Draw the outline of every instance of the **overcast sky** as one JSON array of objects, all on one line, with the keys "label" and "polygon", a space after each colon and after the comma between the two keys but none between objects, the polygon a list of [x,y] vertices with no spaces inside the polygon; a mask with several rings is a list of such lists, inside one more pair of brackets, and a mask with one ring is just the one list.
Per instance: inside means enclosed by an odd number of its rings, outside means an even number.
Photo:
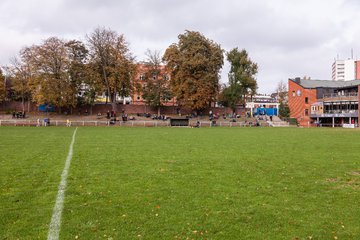
[{"label": "overcast sky", "polygon": [[[259,64],[259,72],[257,77],[260,93],[272,93],[279,81],[298,76],[309,76],[313,79],[331,79],[331,64],[338,55],[340,59],[351,58],[351,48],[355,57],[360,57],[360,29],[359,24],[360,2],[355,0],[303,0],[299,1],[281,0],[136,0],[0,0],[0,65],[7,65],[11,57],[16,56],[22,47],[40,43],[48,37],[55,36],[60,38],[85,40],[85,35],[91,33],[97,26],[103,26],[124,34],[137,61],[144,60],[145,49],[164,51],[172,43],[177,42],[177,36],[187,30],[198,31],[218,43],[227,51],[235,47],[247,50],[252,60]],[[227,82],[228,63],[223,68],[221,82]]]}]

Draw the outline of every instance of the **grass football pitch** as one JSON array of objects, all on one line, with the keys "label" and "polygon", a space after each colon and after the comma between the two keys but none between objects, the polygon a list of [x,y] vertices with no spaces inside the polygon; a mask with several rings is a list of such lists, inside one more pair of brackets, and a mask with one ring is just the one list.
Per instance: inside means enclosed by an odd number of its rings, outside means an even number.
[{"label": "grass football pitch", "polygon": [[[257,128],[141,128],[81,127],[77,130],[68,177],[61,222],[60,239],[360,239],[360,132],[356,130],[341,129]],[[0,239],[46,239],[62,173],[73,133],[76,128],[50,127],[0,127]]]}]

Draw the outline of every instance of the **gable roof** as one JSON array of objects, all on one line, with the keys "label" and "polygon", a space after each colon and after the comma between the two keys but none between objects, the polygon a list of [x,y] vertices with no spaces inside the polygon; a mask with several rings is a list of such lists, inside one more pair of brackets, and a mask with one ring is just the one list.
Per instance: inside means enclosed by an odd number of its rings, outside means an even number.
[{"label": "gable roof", "polygon": [[288,79],[300,85],[305,88],[319,88],[323,87],[324,88],[343,88],[352,87],[360,85],[360,80],[343,81],[323,80],[312,80],[296,78],[294,79]]}]

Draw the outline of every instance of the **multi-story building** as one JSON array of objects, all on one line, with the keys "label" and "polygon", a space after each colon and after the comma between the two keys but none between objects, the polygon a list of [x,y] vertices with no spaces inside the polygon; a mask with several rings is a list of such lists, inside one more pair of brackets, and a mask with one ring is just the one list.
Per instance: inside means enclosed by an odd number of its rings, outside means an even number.
[{"label": "multi-story building", "polygon": [[[136,74],[132,80],[132,85],[133,83],[134,90],[131,96],[122,97],[118,95],[116,97],[116,102],[124,104],[146,105],[146,103],[143,97],[143,90],[146,86],[146,74],[148,71],[146,64],[142,63],[137,63],[137,69]],[[158,76],[153,76],[151,77],[156,78],[165,77],[170,85],[170,74],[166,72],[165,66],[160,66],[161,70],[161,74]],[[105,103],[107,99],[106,92],[96,94],[96,102],[101,103]],[[83,97],[88,88],[87,84],[82,84],[81,89],[78,94],[81,97]],[[163,103],[164,106],[176,106],[176,98],[172,98],[171,100]]]},{"label": "multi-story building", "polygon": [[[146,74],[148,70],[146,64],[140,62],[137,66],[137,73],[135,76],[133,80],[133,84],[134,88],[132,99],[132,104],[139,105],[145,105],[146,103],[144,99],[143,98],[143,93],[142,89],[146,87]],[[161,65],[160,67],[161,73],[159,76],[152,76],[150,77],[156,78],[165,77],[168,82],[169,85],[170,83],[170,73],[166,72],[165,66]],[[172,99],[168,101],[163,103],[164,106],[175,106],[176,104],[176,98],[172,98]]]},{"label": "multi-story building", "polygon": [[332,80],[337,81],[348,81],[358,79],[360,79],[360,60],[357,60],[349,59],[347,60],[335,60],[333,64],[332,65]]},{"label": "multi-story building", "polygon": [[344,81],[320,80],[311,80],[296,78],[288,80],[288,103],[290,110],[290,118],[296,118],[300,126],[308,126],[321,123],[322,126],[342,126],[346,124],[358,125],[359,103],[360,80]]}]

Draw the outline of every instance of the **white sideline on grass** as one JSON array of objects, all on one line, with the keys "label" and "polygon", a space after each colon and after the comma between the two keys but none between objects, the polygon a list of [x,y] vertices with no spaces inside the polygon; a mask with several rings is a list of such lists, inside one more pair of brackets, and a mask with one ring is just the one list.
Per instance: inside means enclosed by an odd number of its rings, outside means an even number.
[{"label": "white sideline on grass", "polygon": [[60,229],[61,225],[61,217],[63,209],[64,200],[66,187],[68,173],[73,153],[73,147],[77,130],[77,127],[74,131],[65,164],[61,177],[61,180],[59,185],[58,190],[56,201],[53,211],[53,213],[49,227],[48,236],[47,240],[58,240],[59,238]]}]

